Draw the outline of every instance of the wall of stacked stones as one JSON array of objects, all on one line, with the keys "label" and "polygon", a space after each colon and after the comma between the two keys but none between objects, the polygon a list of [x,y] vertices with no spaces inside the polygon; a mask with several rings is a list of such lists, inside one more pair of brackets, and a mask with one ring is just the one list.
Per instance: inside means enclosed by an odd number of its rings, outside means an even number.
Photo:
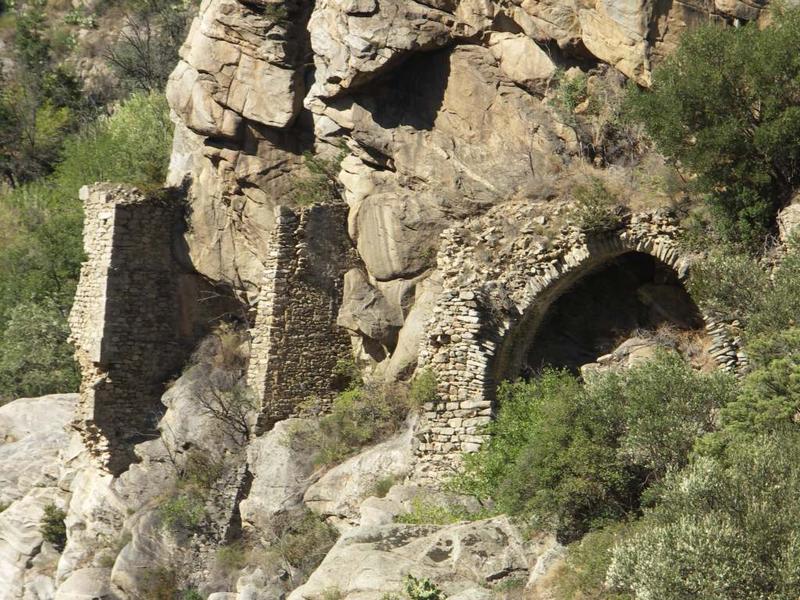
[{"label": "wall of stacked stones", "polygon": [[[566,228],[546,246],[526,246],[511,260],[506,260],[503,273],[484,274],[474,268],[475,263],[458,230],[443,232],[438,264],[443,274],[444,290],[437,303],[420,351],[420,368],[432,370],[437,380],[437,400],[424,406],[417,453],[419,474],[432,476],[456,469],[463,453],[476,451],[484,441],[483,427],[491,420],[495,406],[495,391],[500,379],[516,376],[521,359],[551,303],[582,277],[604,263],[630,251],[650,254],[672,268],[681,280],[687,276],[693,257],[683,253],[676,240],[679,228],[674,218],[666,211],[627,215],[617,231],[587,234],[576,228]],[[734,372],[742,371],[746,361],[730,323],[704,314],[707,331],[712,339],[711,354],[722,368]]]},{"label": "wall of stacked stones", "polygon": [[276,207],[276,223],[272,235],[252,338],[248,383],[262,400],[258,429],[267,430],[277,421],[298,413],[307,400],[322,409],[337,392],[335,369],[337,362],[350,356],[350,341],[346,331],[335,324],[342,298],[344,274],[350,266],[352,250],[346,227],[347,208],[343,205],[315,205],[294,211],[286,207]]},{"label": "wall of stacked stones", "polygon": [[70,320],[73,341],[82,373],[81,396],[76,425],[83,433],[86,446],[112,472],[124,470],[132,459],[132,446],[151,434],[161,408],[160,398],[166,381],[185,361],[191,346],[180,330],[181,314],[187,299],[182,296],[180,270],[172,255],[173,240],[182,222],[183,207],[176,199],[158,196],[146,196],[135,190],[101,184],[80,191],[85,209],[84,242],[86,256]]}]

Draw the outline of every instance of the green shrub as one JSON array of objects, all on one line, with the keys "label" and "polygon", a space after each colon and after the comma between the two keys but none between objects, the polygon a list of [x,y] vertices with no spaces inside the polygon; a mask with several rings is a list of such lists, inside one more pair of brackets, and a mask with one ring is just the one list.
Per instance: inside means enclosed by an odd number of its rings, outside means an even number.
[{"label": "green shrub", "polygon": [[765,598],[790,599],[796,598],[800,577],[800,440],[796,433],[759,439],[729,447],[723,459],[700,458],[683,472],[670,475],[663,486],[659,503],[636,525],[634,534],[615,549],[606,581],[617,590],[630,592],[637,598],[676,600],[688,598],[753,600]]},{"label": "green shrub", "polygon": [[398,431],[408,415],[411,405],[408,387],[402,383],[392,384],[369,383],[361,387],[351,388],[339,394],[333,403],[330,413],[320,417],[316,423],[308,423],[291,431],[288,442],[293,447],[313,452],[317,465],[328,465],[340,462],[366,445],[376,442]]},{"label": "green shrub", "polygon": [[192,531],[198,529],[205,519],[206,515],[204,499],[195,494],[189,492],[185,493],[180,493],[174,497],[165,500],[159,509],[162,525],[167,529],[174,532]]},{"label": "green shrub", "polygon": [[173,569],[164,567],[165,568],[156,568],[144,569],[140,571],[140,586],[139,590],[142,594],[142,598],[146,598],[149,600],[174,600],[180,597],[180,592],[177,573]]},{"label": "green shrub", "polygon": [[56,550],[61,551],[65,546],[67,539],[67,534],[65,521],[66,513],[53,504],[49,504],[44,507],[44,514],[40,523],[40,531],[44,540],[52,545]]},{"label": "green shrub", "polygon": [[20,397],[34,397],[77,389],[79,378],[71,347],[68,343],[69,329],[63,314],[51,302],[21,303],[9,310],[9,322],[0,334],[0,403]]},{"label": "green shrub", "polygon": [[346,147],[342,147],[335,157],[328,159],[316,156],[310,152],[305,152],[303,156],[307,174],[294,178],[291,196],[294,202],[300,206],[307,206],[315,204],[324,204],[339,201],[341,193],[338,177],[342,162],[348,152]]},{"label": "green shrub", "polygon": [[[170,150],[172,129],[164,96],[134,96],[111,115],[65,141],[65,159],[50,177],[20,187],[0,197],[0,332],[11,326],[10,331],[0,335],[6,342],[0,348],[0,363],[5,365],[5,374],[0,374],[0,397],[8,398],[28,394],[29,388],[65,392],[75,390],[75,381],[72,350],[65,342],[66,320],[75,290],[83,256],[81,233],[83,215],[77,192],[82,185],[96,181],[111,180],[149,186],[158,185],[164,178]],[[12,373],[15,364],[26,365],[30,372]],[[35,346],[39,340],[36,336],[43,336],[42,357]],[[31,334],[19,335],[29,329]]]},{"label": "green shrub", "polygon": [[697,187],[708,194],[719,228],[730,241],[750,248],[757,247],[768,229],[776,209],[789,195],[800,179],[800,110],[795,99],[800,92],[800,63],[797,59],[796,49],[800,40],[800,10],[773,6],[771,24],[763,28],[749,26],[734,28],[714,23],[700,27],[683,35],[675,52],[654,70],[652,86],[647,92],[632,89],[627,105],[630,116],[643,124],[663,154],[697,174]]},{"label": "green shrub", "polygon": [[618,229],[621,223],[621,216],[617,209],[619,202],[615,195],[611,193],[600,179],[593,177],[587,185],[576,185],[572,191],[572,195],[575,202],[570,214],[571,222],[587,233],[598,233]]},{"label": "green shrub", "polygon": [[580,73],[572,77],[566,77],[562,71],[557,74],[558,85],[552,103],[560,118],[566,123],[571,125],[575,124],[574,112],[578,105],[587,100],[588,96],[587,84],[588,78],[584,73]]},{"label": "green shrub", "polygon": [[482,498],[494,498],[500,510],[525,516],[537,527],[554,528],[562,539],[574,540],[588,530],[638,512],[643,490],[669,471],[685,464],[696,437],[712,428],[711,413],[733,397],[733,381],[722,374],[704,375],[695,372],[676,355],[665,353],[621,373],[610,372],[596,377],[585,386],[567,372],[547,371],[534,381],[502,384],[498,394],[499,416],[488,428],[490,439],[479,452],[465,456],[465,471],[456,481],[458,488]]},{"label": "green shrub", "polygon": [[218,548],[216,554],[216,564],[226,573],[234,573],[239,571],[246,565],[247,559],[245,548],[240,544],[230,544]]},{"label": "green shrub", "polygon": [[373,490],[373,495],[379,498],[384,498],[392,488],[396,482],[395,477],[391,475],[380,478],[375,484]]},{"label": "green shrub", "polygon": [[446,596],[440,588],[428,578],[417,578],[411,574],[407,574],[404,583],[406,593],[410,600],[446,600]]},{"label": "green shrub", "polygon": [[749,338],[762,334],[767,335],[774,334],[784,329],[800,324],[800,251],[796,244],[791,244],[789,252],[776,269],[771,282],[760,301],[754,301],[754,309],[747,323],[746,333]]},{"label": "green shrub", "polygon": [[692,266],[688,283],[688,290],[696,302],[703,307],[728,319],[737,318],[745,321],[761,303],[769,287],[769,277],[756,261],[749,256],[738,254],[726,248],[712,253]]},{"label": "green shrub", "polygon": [[274,516],[271,520],[271,532],[267,540],[270,549],[274,550],[282,562],[289,566],[295,577],[302,579],[309,575],[321,562],[335,542],[338,536],[334,528],[309,511],[298,514],[294,513],[285,513]]},{"label": "green shrub", "polygon": [[582,599],[609,600],[633,600],[630,595],[610,591],[605,587],[606,574],[611,563],[613,548],[624,540],[629,528],[627,523],[622,522],[609,525],[601,529],[587,534],[580,540],[569,545],[563,566],[556,571],[554,591],[556,600],[578,600]]},{"label": "green shrub", "polygon": [[205,597],[200,592],[193,588],[191,588],[183,591],[181,595],[181,600],[205,600]]},{"label": "green shrub", "polygon": [[461,506],[451,505],[441,502],[426,501],[419,498],[413,498],[410,512],[398,515],[394,522],[408,524],[429,524],[446,525],[456,523],[462,521],[474,519],[476,515],[470,515],[468,511]]},{"label": "green shrub", "polygon": [[416,408],[420,408],[429,403],[435,402],[437,395],[437,385],[436,378],[432,371],[425,369],[416,375],[411,382],[409,393],[411,405]]},{"label": "green shrub", "polygon": [[752,352],[753,369],[743,380],[738,390],[737,397],[721,409],[719,431],[703,437],[698,444],[698,450],[703,453],[718,455],[730,444],[752,439],[763,434],[799,431],[797,416],[800,412],[800,328],[795,327],[787,330],[762,335],[755,338],[748,344],[748,352]]}]

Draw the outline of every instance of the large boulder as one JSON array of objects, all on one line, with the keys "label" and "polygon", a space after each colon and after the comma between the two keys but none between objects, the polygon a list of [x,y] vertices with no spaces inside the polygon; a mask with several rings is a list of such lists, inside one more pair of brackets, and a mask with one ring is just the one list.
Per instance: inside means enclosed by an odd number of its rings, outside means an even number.
[{"label": "large boulder", "polygon": [[0,504],[6,504],[22,497],[35,486],[54,485],[58,477],[58,455],[70,442],[65,428],[72,418],[78,399],[77,394],[64,394],[16,400],[0,407]]},{"label": "large boulder", "polygon": [[270,519],[275,515],[299,508],[302,504],[303,495],[314,480],[315,466],[311,454],[303,449],[293,447],[289,440],[292,431],[305,423],[303,419],[287,419],[277,423],[270,432],[251,441],[247,449],[247,467],[252,477],[248,495],[239,505],[243,526],[250,529],[267,529],[270,525]]},{"label": "large boulder", "polygon": [[[41,532],[41,522],[44,515],[46,506],[52,504],[62,509],[65,507],[65,493],[55,488],[33,488],[22,498],[14,502],[0,513],[0,584],[0,600],[17,600],[22,597],[28,575],[28,570],[36,557],[43,552],[46,545]],[[29,575],[35,576],[35,572]]]},{"label": "large boulder", "polygon": [[535,562],[535,557],[529,556],[520,533],[505,516],[492,519],[446,526],[397,524],[374,527],[361,527],[344,534],[304,585],[292,592],[288,600],[315,600],[324,598],[328,590],[337,589],[345,600],[377,600],[389,593],[401,593],[404,577],[409,574],[432,579],[450,597],[484,586],[489,586],[511,579],[527,579],[530,565]]},{"label": "large boulder", "polygon": [[308,488],[303,499],[304,503],[315,512],[330,519],[341,529],[346,529],[357,522],[359,518],[359,507],[366,498],[375,494],[378,483],[384,480],[400,481],[411,472],[413,460],[414,422],[410,421],[401,433],[386,441],[369,448],[355,456],[334,467]]}]

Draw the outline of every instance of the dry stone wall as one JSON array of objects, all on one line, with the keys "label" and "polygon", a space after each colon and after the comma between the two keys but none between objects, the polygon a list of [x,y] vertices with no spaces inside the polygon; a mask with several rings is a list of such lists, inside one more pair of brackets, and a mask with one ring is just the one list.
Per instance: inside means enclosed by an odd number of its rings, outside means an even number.
[{"label": "dry stone wall", "polygon": [[182,219],[182,205],[174,199],[163,196],[146,196],[135,190],[106,184],[80,190],[85,209],[84,246],[87,259],[82,268],[80,281],[70,319],[72,338],[83,377],[76,423],[90,452],[112,472],[119,472],[132,461],[131,447],[153,428],[165,380],[183,363],[186,353],[179,330],[181,306],[178,269],[171,253],[173,236]]},{"label": "dry stone wall", "polygon": [[[438,400],[425,405],[418,450],[418,475],[432,478],[457,467],[461,453],[477,451],[484,439],[481,428],[492,419],[496,386],[500,380],[517,375],[520,360],[551,304],[578,280],[600,265],[629,252],[645,253],[670,266],[681,279],[686,277],[694,257],[683,252],[676,241],[679,228],[675,218],[668,211],[658,210],[651,213],[624,215],[617,230],[588,234],[575,227],[566,227],[548,243],[539,243],[535,235],[520,234],[515,242],[503,250],[494,247],[492,232],[499,228],[483,224],[478,244],[461,228],[445,230],[437,263],[442,273],[444,290],[435,307],[420,353],[420,368],[431,370],[436,375]],[[723,368],[735,372],[743,368],[744,358],[731,325],[705,315],[706,328],[713,341],[711,354]]]},{"label": "dry stone wall", "polygon": [[303,401],[314,401],[321,409],[336,393],[335,363],[350,356],[350,340],[345,330],[335,324],[342,301],[343,276],[352,263],[352,250],[346,227],[347,209],[344,204],[306,206],[295,211],[281,205],[275,209],[275,225],[271,239],[252,338],[248,383],[262,400],[257,430],[266,431],[277,421],[288,417],[300,410]]}]

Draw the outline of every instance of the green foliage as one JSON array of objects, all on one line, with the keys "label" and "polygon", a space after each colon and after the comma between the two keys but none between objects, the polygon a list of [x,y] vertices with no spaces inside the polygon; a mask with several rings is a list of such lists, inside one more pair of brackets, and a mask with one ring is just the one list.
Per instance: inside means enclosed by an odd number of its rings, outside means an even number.
[{"label": "green foliage", "polygon": [[55,549],[59,551],[63,549],[67,540],[67,534],[65,521],[66,513],[53,504],[49,504],[44,507],[44,514],[40,523],[40,531],[44,540],[52,545]]},{"label": "green foliage", "polygon": [[315,462],[320,465],[328,465],[340,462],[364,446],[385,438],[398,430],[407,417],[411,407],[408,387],[400,383],[392,384],[369,383],[362,386],[351,388],[339,394],[333,403],[330,413],[319,418],[317,423],[299,427],[291,431],[289,442],[292,446],[314,452]]},{"label": "green foliage", "polygon": [[724,459],[700,458],[683,472],[670,475],[663,485],[659,503],[635,526],[635,534],[615,548],[607,580],[616,590],[631,592],[637,598],[656,598],[667,600],[698,598],[716,600],[795,599],[800,580],[800,438],[796,434],[767,437],[729,447]]},{"label": "green foliage", "polygon": [[771,283],[760,300],[753,303],[754,308],[747,324],[747,335],[749,339],[755,336],[773,334],[789,327],[800,324],[800,250],[795,242],[790,247],[789,251],[773,274]]},{"label": "green foliage", "polygon": [[205,519],[206,513],[204,500],[197,495],[191,492],[182,492],[174,497],[170,498],[163,502],[159,509],[162,525],[168,530],[176,532],[192,531],[198,529]]},{"label": "green foliage", "polygon": [[724,248],[714,251],[707,257],[693,266],[688,283],[688,288],[696,302],[705,308],[728,319],[735,318],[740,320],[745,329],[747,340],[763,335],[768,335],[796,325],[800,311],[800,253],[793,243],[771,278],[766,270],[753,258],[743,254],[738,254],[730,248]]},{"label": "green foliage", "polygon": [[426,501],[420,498],[413,498],[410,512],[398,515],[395,519],[395,522],[407,524],[431,524],[444,525],[456,523],[462,521],[475,519],[477,515],[472,515],[465,509],[459,506],[442,502],[430,501]]},{"label": "green foliage", "polygon": [[762,301],[769,286],[769,277],[755,260],[748,256],[733,252],[729,249],[724,248],[713,252],[702,261],[698,261],[693,265],[688,283],[688,290],[696,302],[705,308],[728,318],[736,318],[745,320]]},{"label": "green foliage", "polygon": [[18,304],[10,310],[8,323],[0,336],[0,402],[12,400],[20,396],[31,397],[77,389],[79,378],[72,356],[72,350],[67,341],[69,330],[63,314],[50,302]]},{"label": "green foliage", "polygon": [[141,577],[139,590],[142,594],[142,597],[151,600],[173,600],[180,597],[181,592],[179,588],[178,577],[175,571],[170,568],[151,568],[149,569],[143,569],[139,572]]},{"label": "green foliage", "polygon": [[[0,347],[0,399],[30,394],[33,389],[64,392],[75,389],[71,350],[66,344],[66,319],[74,294],[83,254],[81,235],[82,211],[78,195],[79,188],[88,182],[108,180],[137,184],[145,187],[157,185],[164,178],[170,150],[172,128],[165,99],[158,95],[139,95],[120,105],[113,115],[68,138],[65,144],[65,159],[49,177],[21,186],[0,197],[0,339],[5,341]],[[14,373],[15,365],[23,365],[31,371]],[[39,315],[44,320],[40,323],[34,322]]]},{"label": "green foliage", "polygon": [[580,540],[570,544],[563,567],[556,572],[555,600],[582,600],[586,599],[607,600],[632,600],[631,595],[612,592],[605,587],[606,573],[611,563],[613,547],[625,539],[630,527],[626,522],[611,524],[599,530],[588,533]]},{"label": "green foliage", "polygon": [[649,91],[631,90],[627,106],[632,118],[641,122],[664,155],[686,166],[698,176],[698,188],[708,194],[720,231],[731,241],[752,249],[763,238],[776,209],[798,183],[800,159],[800,59],[796,51],[800,38],[800,10],[776,7],[772,10],[773,22],[767,27],[724,27],[715,23],[698,28],[683,35],[677,49],[653,72],[653,83]]},{"label": "green foliage", "polygon": [[211,492],[224,471],[224,465],[222,461],[213,459],[208,452],[201,449],[196,449],[189,453],[182,468],[178,470],[178,478],[177,485],[174,491],[161,505],[159,510],[163,528],[176,533],[198,530],[205,521],[207,515],[206,506]]},{"label": "green foliage", "polygon": [[800,412],[800,328],[795,327],[782,331],[764,334],[752,340],[748,345],[748,352],[752,352],[753,369],[747,375],[741,385],[736,398],[721,409],[719,430],[702,438],[698,444],[698,450],[702,453],[719,456],[727,446],[755,438],[764,434],[799,431],[797,417]]},{"label": "green foliage", "polygon": [[236,573],[246,565],[247,559],[245,548],[240,544],[230,544],[218,548],[216,555],[216,565],[226,573]]},{"label": "green foliage", "polygon": [[435,402],[437,397],[437,385],[436,378],[432,371],[425,369],[416,375],[412,381],[410,387],[409,394],[411,405],[416,408],[420,408],[429,403]]},{"label": "green foliage", "polygon": [[390,475],[378,479],[374,486],[373,491],[373,495],[379,498],[384,498],[392,488],[396,482],[395,477]]},{"label": "green foliage", "polygon": [[575,124],[574,112],[577,106],[588,99],[588,95],[587,84],[588,78],[584,73],[580,73],[572,77],[566,77],[563,72],[558,72],[557,77],[558,85],[552,103],[559,115],[566,124]]},{"label": "green foliage", "polygon": [[325,158],[315,155],[308,151],[303,154],[304,163],[307,173],[302,176],[298,176],[294,178],[291,195],[294,202],[300,206],[306,206],[336,202],[341,198],[341,192],[338,177],[342,162],[347,155],[347,148],[343,145],[337,155],[332,158]]},{"label": "green foliage", "polygon": [[584,231],[588,233],[596,233],[615,230],[621,225],[621,218],[617,209],[619,202],[616,196],[612,194],[600,179],[592,177],[587,185],[576,185],[572,192],[572,196],[576,203],[570,214],[570,221]]},{"label": "green foliage", "polygon": [[337,539],[336,530],[308,510],[299,515],[288,515],[276,526],[275,537],[271,544],[278,552],[283,561],[302,574],[307,575],[317,567]]},{"label": "green foliage", "polygon": [[459,488],[480,498],[494,498],[500,510],[529,517],[536,526],[555,529],[563,539],[570,540],[605,523],[638,513],[642,492],[671,469],[683,467],[697,435],[712,428],[711,412],[732,398],[732,380],[720,374],[704,375],[695,372],[675,354],[661,354],[652,361],[619,373],[611,372],[598,376],[584,386],[566,372],[547,371],[534,381],[503,384],[498,393],[500,409],[497,419],[489,426],[490,439],[479,452],[465,456],[465,473],[456,481]]},{"label": "green foliage", "polygon": [[191,588],[183,591],[181,596],[181,600],[205,600],[205,598],[200,592],[193,588]]},{"label": "green foliage", "polygon": [[410,600],[446,600],[446,596],[440,588],[428,578],[417,578],[410,573],[406,575],[404,582],[405,591]]}]

